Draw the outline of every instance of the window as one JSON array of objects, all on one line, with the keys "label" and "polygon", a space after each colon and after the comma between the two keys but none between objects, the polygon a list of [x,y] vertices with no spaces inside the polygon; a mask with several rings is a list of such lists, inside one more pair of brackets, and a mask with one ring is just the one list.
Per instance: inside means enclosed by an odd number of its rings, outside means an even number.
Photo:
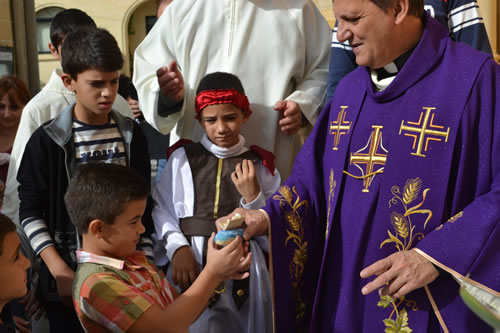
[{"label": "window", "polygon": [[145,17],[146,21],[146,35],[151,30],[153,26],[156,22],[157,21],[157,17],[155,16],[147,16]]},{"label": "window", "polygon": [[49,41],[50,43],[50,26],[53,19],[60,11],[64,10],[64,8],[56,7],[51,7],[40,10],[36,14],[36,28],[38,53],[50,53],[48,46]]}]

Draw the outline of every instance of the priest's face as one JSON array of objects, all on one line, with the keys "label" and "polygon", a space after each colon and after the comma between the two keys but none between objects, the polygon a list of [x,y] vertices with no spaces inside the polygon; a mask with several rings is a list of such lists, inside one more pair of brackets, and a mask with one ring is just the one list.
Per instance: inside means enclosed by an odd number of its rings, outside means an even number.
[{"label": "priest's face", "polygon": [[236,145],[239,141],[239,136],[242,125],[248,120],[248,116],[244,115],[241,109],[232,104],[217,104],[213,105],[209,105],[201,111],[200,124],[205,130],[210,141],[216,145],[223,148],[228,148]]},{"label": "priest's face", "polygon": [[395,23],[393,9],[389,8],[386,12],[369,0],[334,0],[333,5],[334,12],[336,16],[338,25],[337,39],[341,42],[348,41],[351,46],[356,57],[356,61],[358,65],[373,68],[380,68],[391,62],[394,58],[392,45],[395,41],[392,35]]}]

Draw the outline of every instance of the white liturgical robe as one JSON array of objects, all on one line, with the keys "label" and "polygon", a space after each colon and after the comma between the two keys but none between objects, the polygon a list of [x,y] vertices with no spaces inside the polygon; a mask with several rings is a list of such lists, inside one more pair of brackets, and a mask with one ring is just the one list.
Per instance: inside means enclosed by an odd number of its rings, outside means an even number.
[{"label": "white liturgical robe", "polygon": [[[199,142],[204,132],[194,117],[194,110],[197,84],[206,74],[219,71],[232,73],[239,76],[251,104],[252,115],[242,131],[249,144],[255,144],[276,154],[276,165],[284,180],[288,176],[301,141],[298,135],[289,136],[281,132],[278,122],[283,115],[273,109],[275,102],[286,99],[297,102],[305,118],[313,125],[319,114],[326,84],[329,60],[331,31],[328,24],[312,1],[302,0],[270,0],[266,1],[230,0],[184,0],[172,2],[135,52],[134,75],[134,84],[138,91],[141,108],[147,121],[162,133],[170,132],[171,145],[181,138],[187,138]],[[169,65],[172,60],[176,60],[185,80],[185,99],[181,111],[163,118],[158,112],[159,87],[155,71],[160,67]]]}]

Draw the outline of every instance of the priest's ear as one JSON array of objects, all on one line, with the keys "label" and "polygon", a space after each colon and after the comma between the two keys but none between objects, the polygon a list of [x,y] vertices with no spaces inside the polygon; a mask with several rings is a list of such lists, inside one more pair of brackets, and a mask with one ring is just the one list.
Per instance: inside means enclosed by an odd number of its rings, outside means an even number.
[{"label": "priest's ear", "polygon": [[394,5],[391,9],[391,10],[394,15],[394,23],[397,24],[401,24],[404,20],[409,14],[410,0],[394,0]]}]

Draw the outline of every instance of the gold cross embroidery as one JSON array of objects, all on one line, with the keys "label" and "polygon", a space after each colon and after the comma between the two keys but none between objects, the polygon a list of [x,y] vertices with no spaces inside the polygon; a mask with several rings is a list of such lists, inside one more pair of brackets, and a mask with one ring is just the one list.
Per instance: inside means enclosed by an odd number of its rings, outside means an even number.
[{"label": "gold cross embroidery", "polygon": [[[368,188],[371,184],[374,176],[378,173],[382,173],[383,171],[387,156],[388,151],[382,146],[382,135],[381,130],[384,126],[372,125],[373,130],[372,130],[370,138],[366,146],[354,153],[351,153],[350,160],[350,164],[355,164],[360,169],[364,176],[359,177],[353,176],[344,171],[347,174],[355,178],[363,179],[363,192],[369,192]],[[358,164],[366,164],[366,173]],[[374,165],[383,165],[380,169],[374,171]],[[366,154],[361,152],[367,149],[369,150]],[[378,153],[379,147],[383,152]]]},{"label": "gold cross embroidery", "polygon": [[[429,141],[439,141],[443,140],[439,137],[445,137],[445,142],[447,142],[450,128],[447,128],[446,132],[435,130],[438,129],[444,129],[444,126],[435,125],[433,124],[435,112],[431,116],[431,111],[436,109],[433,107],[422,107],[425,111],[425,116],[423,111],[421,112],[420,117],[417,123],[408,121],[407,123],[410,125],[420,126],[422,127],[413,127],[404,125],[404,120],[402,120],[400,129],[399,134],[401,135],[402,131],[412,132],[417,134],[404,133],[405,136],[413,137],[413,142],[412,149],[416,148],[416,152],[411,152],[411,154],[417,156],[423,157],[427,156],[421,153],[423,148],[425,153],[428,148]],[[425,147],[424,144],[424,138],[425,140]],[[436,137],[431,137],[431,135]]]},{"label": "gold cross embroidery", "polygon": [[341,106],[341,111],[339,111],[338,116],[336,121],[332,121],[330,125],[330,134],[334,135],[335,136],[334,141],[334,145],[332,149],[334,150],[338,150],[337,146],[339,145],[341,135],[346,134],[348,134],[351,126],[351,122],[345,121],[345,116],[346,114],[345,109],[349,108],[347,107],[349,106]]}]

